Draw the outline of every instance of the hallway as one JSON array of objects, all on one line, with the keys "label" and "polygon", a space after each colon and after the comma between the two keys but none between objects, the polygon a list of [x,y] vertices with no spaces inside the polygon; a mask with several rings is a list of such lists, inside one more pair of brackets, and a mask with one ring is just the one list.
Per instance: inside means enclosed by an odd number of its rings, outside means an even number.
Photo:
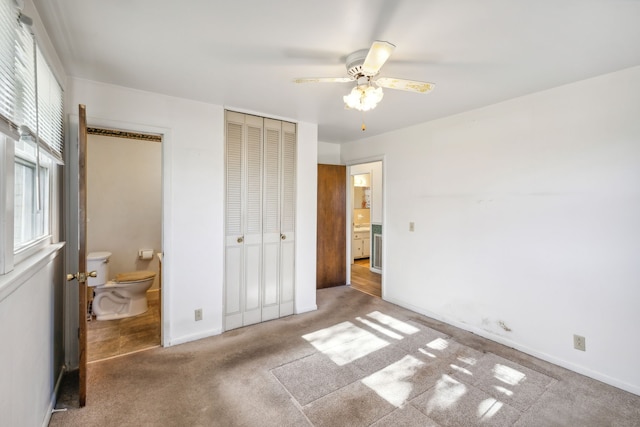
[{"label": "hallway", "polygon": [[357,290],[376,297],[381,297],[381,274],[374,273],[370,269],[370,258],[364,258],[362,259],[356,259],[354,263],[351,266],[351,287]]}]

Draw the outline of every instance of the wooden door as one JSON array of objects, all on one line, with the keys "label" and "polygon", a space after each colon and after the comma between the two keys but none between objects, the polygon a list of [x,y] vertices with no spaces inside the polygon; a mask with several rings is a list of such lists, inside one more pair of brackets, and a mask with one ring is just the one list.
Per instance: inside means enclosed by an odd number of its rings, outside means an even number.
[{"label": "wooden door", "polygon": [[345,285],[346,283],[346,166],[338,165],[330,165],[318,164],[317,213],[317,289]]},{"label": "wooden door", "polygon": [[81,104],[79,108],[79,171],[78,175],[79,201],[78,207],[79,213],[79,245],[78,262],[79,272],[85,272],[84,275],[78,273],[79,297],[79,403],[80,407],[84,407],[86,403],[87,387],[87,288],[86,279],[87,275],[86,256],[87,185],[87,137],[86,106]]},{"label": "wooden door", "polygon": [[86,108],[83,104],[79,104],[78,147],[79,151],[78,162],[78,255],[78,272],[66,275],[69,282],[77,278],[77,284],[79,288],[78,309],[78,317],[79,325],[78,329],[79,369],[79,406],[84,407],[86,403],[87,389],[87,275],[95,275],[95,272],[87,273],[86,268],[86,208],[87,204],[86,173],[87,167],[86,163],[87,143]]}]

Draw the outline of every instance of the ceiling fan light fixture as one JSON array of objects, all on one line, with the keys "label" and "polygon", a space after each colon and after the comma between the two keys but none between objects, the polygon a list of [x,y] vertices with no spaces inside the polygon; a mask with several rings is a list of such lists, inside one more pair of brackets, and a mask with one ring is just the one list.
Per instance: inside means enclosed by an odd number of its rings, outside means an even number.
[{"label": "ceiling fan light fixture", "polygon": [[359,85],[353,88],[351,92],[343,97],[345,104],[345,108],[350,109],[355,109],[361,111],[368,111],[376,107],[378,103],[382,100],[384,94],[381,87],[375,88],[369,84],[364,85]]}]

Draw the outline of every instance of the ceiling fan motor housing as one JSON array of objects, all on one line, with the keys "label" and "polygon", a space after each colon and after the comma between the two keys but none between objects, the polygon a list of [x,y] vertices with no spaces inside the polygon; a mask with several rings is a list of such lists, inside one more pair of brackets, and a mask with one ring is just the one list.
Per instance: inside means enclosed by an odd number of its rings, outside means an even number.
[{"label": "ceiling fan motor housing", "polygon": [[362,71],[362,66],[365,60],[369,50],[367,49],[363,49],[352,53],[348,55],[346,59],[346,63],[347,73],[353,78],[357,80],[358,78],[366,76]]}]

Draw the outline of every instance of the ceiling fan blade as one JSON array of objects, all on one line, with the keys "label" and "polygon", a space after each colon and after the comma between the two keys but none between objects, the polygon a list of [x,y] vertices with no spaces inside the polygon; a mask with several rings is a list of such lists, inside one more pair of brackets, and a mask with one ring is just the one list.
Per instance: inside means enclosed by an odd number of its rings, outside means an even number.
[{"label": "ceiling fan blade", "polygon": [[362,74],[369,76],[373,76],[377,75],[381,68],[388,59],[395,48],[395,45],[385,41],[374,41],[368,53],[362,66]]},{"label": "ceiling fan blade", "polygon": [[324,78],[320,77],[318,78],[297,78],[293,80],[296,83],[331,83],[336,82],[340,83],[349,82],[353,81],[353,79],[349,77],[326,77]]},{"label": "ceiling fan blade", "polygon": [[420,93],[427,93],[434,89],[435,84],[426,82],[409,80],[394,78],[381,77],[375,80],[375,83],[379,86],[392,89],[396,89],[415,92]]}]

